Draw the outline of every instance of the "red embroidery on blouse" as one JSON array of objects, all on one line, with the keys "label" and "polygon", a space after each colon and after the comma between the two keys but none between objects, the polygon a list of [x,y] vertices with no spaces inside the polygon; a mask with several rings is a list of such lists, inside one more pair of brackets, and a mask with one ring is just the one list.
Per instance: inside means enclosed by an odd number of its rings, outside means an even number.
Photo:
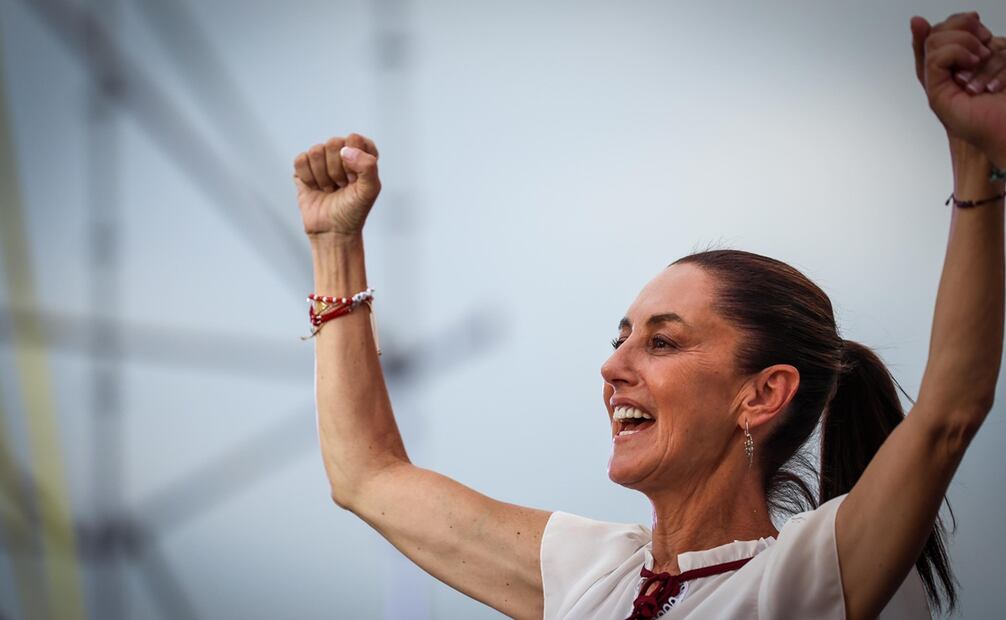
[{"label": "red embroidery on blouse", "polygon": [[[645,580],[633,605],[632,615],[625,620],[649,620],[654,619],[673,594],[678,592],[683,583],[693,579],[715,575],[739,569],[753,558],[748,558],[697,568],[673,576],[666,572],[657,574],[642,566],[641,575]],[[657,588],[651,593],[647,595],[647,591],[653,584],[657,584]]]}]

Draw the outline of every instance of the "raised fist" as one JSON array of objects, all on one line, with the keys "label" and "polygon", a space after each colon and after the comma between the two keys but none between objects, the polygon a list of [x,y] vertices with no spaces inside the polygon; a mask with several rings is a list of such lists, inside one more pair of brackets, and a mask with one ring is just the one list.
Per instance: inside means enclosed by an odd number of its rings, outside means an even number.
[{"label": "raised fist", "polygon": [[372,140],[358,134],[351,134],[344,138],[333,137],[324,144],[317,144],[295,158],[294,163],[295,172],[294,177],[298,192],[298,203],[306,233],[310,236],[331,233],[350,237],[361,232],[367,216],[381,189],[377,166],[378,152]]},{"label": "raised fist", "polygon": [[993,35],[981,22],[977,13],[960,13],[932,26],[921,17],[914,17],[911,21],[917,75],[925,90],[930,106],[952,138],[959,138],[974,145],[991,157],[1006,157],[1006,41]]}]

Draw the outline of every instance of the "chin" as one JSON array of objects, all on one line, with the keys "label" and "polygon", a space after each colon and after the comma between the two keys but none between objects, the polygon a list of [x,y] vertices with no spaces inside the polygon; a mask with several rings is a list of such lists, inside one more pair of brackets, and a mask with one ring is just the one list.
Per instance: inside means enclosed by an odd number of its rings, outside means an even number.
[{"label": "chin", "polygon": [[643,476],[638,464],[630,464],[619,458],[612,456],[609,461],[607,471],[609,479],[613,482],[627,488],[635,489],[637,484]]}]

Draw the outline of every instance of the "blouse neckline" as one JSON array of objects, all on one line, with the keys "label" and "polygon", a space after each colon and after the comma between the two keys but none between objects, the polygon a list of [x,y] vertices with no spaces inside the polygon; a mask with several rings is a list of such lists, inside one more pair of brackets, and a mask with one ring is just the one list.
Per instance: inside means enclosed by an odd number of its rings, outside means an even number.
[{"label": "blouse neckline", "polygon": [[[769,537],[746,541],[734,541],[709,549],[679,553],[677,557],[679,571],[682,572],[734,561],[755,556],[775,543],[776,537]],[[644,566],[649,570],[653,570],[654,560],[652,553],[652,538],[644,547]]]}]

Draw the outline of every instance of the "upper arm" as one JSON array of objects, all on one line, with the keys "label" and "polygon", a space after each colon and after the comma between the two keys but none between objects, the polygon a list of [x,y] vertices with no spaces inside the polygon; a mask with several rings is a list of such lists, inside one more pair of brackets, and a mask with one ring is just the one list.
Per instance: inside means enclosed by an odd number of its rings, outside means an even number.
[{"label": "upper arm", "polygon": [[902,423],[897,426],[881,447],[839,508],[836,516],[835,533],[848,618],[876,618],[915,564],[934,526],[944,495],[974,431],[973,416],[955,416],[950,412],[930,410],[920,401]]},{"label": "upper arm", "polygon": [[540,557],[541,538],[551,513],[494,500],[442,475],[405,463],[386,468],[371,477],[360,490],[350,509],[378,531],[399,550],[431,575],[454,588],[514,618],[542,618],[543,598]]}]

